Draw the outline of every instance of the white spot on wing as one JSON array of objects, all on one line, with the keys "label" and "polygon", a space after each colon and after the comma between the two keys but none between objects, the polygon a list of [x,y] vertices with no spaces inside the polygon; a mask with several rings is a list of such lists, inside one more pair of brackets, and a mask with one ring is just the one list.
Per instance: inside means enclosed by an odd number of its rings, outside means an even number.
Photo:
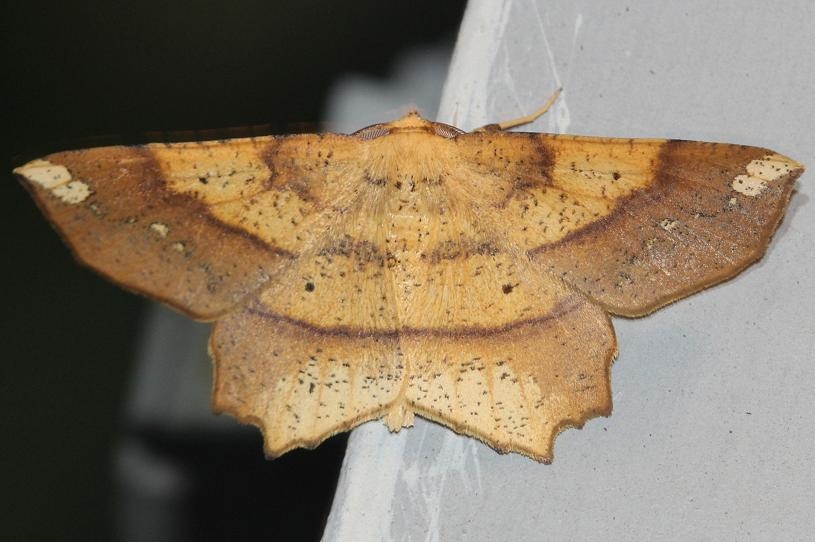
[{"label": "white spot on wing", "polygon": [[745,167],[749,175],[767,181],[774,181],[781,177],[789,174],[793,169],[792,165],[788,159],[777,155],[772,155],[759,160],[753,160]]},{"label": "white spot on wing", "polygon": [[745,175],[737,175],[731,185],[734,190],[744,195],[752,197],[759,195],[763,191],[766,186],[765,181],[759,178]]},{"label": "white spot on wing", "polygon": [[150,224],[150,230],[157,234],[159,237],[164,238],[168,235],[169,231],[169,227],[165,224],[159,222],[155,222]]},{"label": "white spot on wing", "polygon": [[28,180],[50,190],[57,186],[67,183],[71,180],[71,176],[67,169],[63,166],[53,164],[45,160],[39,159],[30,162],[14,170],[14,172],[25,177]]},{"label": "white spot on wing", "polygon": [[29,181],[48,190],[63,202],[69,204],[78,204],[85,200],[92,192],[87,184],[81,181],[73,180],[71,174],[64,166],[52,163],[46,160],[37,159],[15,169],[15,173],[24,177]]},{"label": "white spot on wing", "polygon": [[85,200],[91,193],[91,191],[87,184],[80,181],[71,181],[69,183],[57,186],[52,189],[51,192],[65,203],[70,204],[78,204]]},{"label": "white spot on wing", "polygon": [[765,183],[775,181],[791,173],[794,168],[795,163],[780,155],[770,155],[758,160],[752,160],[746,167],[747,175],[740,175],[736,176],[731,184],[731,186],[735,191],[747,196],[753,197],[759,195],[767,187]]}]

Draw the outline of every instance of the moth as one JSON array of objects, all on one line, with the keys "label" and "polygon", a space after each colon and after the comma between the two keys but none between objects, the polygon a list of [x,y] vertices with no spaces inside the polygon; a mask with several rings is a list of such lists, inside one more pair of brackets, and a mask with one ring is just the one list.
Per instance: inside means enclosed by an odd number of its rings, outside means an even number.
[{"label": "moth", "polygon": [[411,425],[416,414],[478,439],[500,452],[517,452],[546,463],[552,460],[554,439],[560,431],[611,413],[610,368],[618,350],[610,315],[638,317],[733,276],[762,256],[783,216],[802,165],[771,150],[739,145],[655,139],[623,139],[511,132],[496,124],[470,133],[411,113],[395,121],[374,125],[348,135],[326,133],[80,150],[51,154],[14,170],[79,260],[124,287],[163,302],[197,320],[215,322],[209,345],[215,368],[213,407],[263,430],[266,454],[272,458],[296,447],[314,447],[329,436],[379,418],[394,432]]}]

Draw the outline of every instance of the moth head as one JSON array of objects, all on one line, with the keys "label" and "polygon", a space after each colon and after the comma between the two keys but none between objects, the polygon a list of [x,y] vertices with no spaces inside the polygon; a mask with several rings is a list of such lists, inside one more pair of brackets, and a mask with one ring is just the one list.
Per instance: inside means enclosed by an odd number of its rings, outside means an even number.
[{"label": "moth head", "polygon": [[355,132],[351,135],[364,140],[369,140],[392,134],[403,133],[425,133],[442,137],[449,139],[455,137],[464,132],[456,127],[442,123],[430,121],[424,118],[416,111],[411,111],[398,120],[387,123],[375,124],[361,129]]}]

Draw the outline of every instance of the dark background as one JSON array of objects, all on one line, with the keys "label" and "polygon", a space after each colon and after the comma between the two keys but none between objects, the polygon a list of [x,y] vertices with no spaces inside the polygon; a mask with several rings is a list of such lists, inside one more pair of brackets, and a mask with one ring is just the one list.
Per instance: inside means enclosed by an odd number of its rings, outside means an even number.
[{"label": "dark background", "polygon": [[[384,76],[393,57],[408,47],[454,38],[465,2],[421,0],[411,2],[286,0],[149,2],[17,2],[3,8],[3,101],[6,169],[0,191],[3,224],[2,319],[3,360],[0,364],[0,490],[3,540],[116,540],[115,511],[118,502],[112,475],[112,453],[124,434],[122,406],[141,320],[148,302],[120,290],[76,263],[9,171],[26,160],[58,150],[103,144],[189,139],[191,130],[210,137],[221,129],[262,125],[273,133],[318,129],[326,88],[339,75],[350,71]],[[248,442],[231,443],[181,440],[160,436],[151,440],[166,453],[189,462],[189,470],[218,475],[204,480],[200,498],[185,509],[185,514],[200,527],[190,535],[196,540],[314,540],[320,537],[343,452],[343,439],[334,439],[314,452],[298,451],[271,462],[263,461],[259,434]]]}]

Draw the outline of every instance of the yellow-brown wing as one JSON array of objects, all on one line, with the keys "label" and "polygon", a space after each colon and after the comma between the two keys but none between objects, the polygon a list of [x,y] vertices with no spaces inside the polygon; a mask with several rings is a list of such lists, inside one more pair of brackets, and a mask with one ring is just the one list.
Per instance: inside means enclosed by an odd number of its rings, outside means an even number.
[{"label": "yellow-brown wing", "polygon": [[513,182],[504,201],[497,203],[513,243],[527,251],[541,268],[557,275],[613,313],[637,317],[735,275],[762,256],[785,211],[795,180],[804,168],[793,160],[766,149],[727,144],[661,140],[633,140],[498,132],[466,134],[457,139],[463,155],[469,157],[473,168]]},{"label": "yellow-brown wing", "polygon": [[275,456],[297,446],[313,447],[327,437],[370,419],[382,418],[393,431],[412,423],[415,413],[480,439],[500,451],[518,451],[540,460],[551,460],[554,436],[566,426],[581,426],[588,418],[611,412],[609,369],[617,348],[608,315],[558,278],[533,266],[525,252],[513,249],[503,231],[501,215],[481,202],[480,186],[487,191],[496,185],[487,177],[461,176],[454,141],[422,134],[377,138],[360,144],[357,157],[361,167],[345,182],[357,195],[334,212],[329,232],[305,251],[244,309],[218,321],[210,345],[217,362],[214,398],[216,410],[229,412],[264,429],[267,454]]},{"label": "yellow-brown wing", "polygon": [[[554,437],[566,427],[580,427],[587,419],[611,413],[610,367],[617,350],[614,333],[606,312],[577,294],[554,298],[555,307],[538,318],[526,319],[519,313],[517,323],[497,327],[463,326],[456,329],[434,326],[393,331],[326,325],[316,326],[275,313],[261,300],[217,322],[210,346],[217,363],[213,400],[215,411],[228,413],[263,430],[267,455],[274,457],[296,447],[314,447],[331,435],[350,429],[367,420],[382,419],[393,431],[412,425],[414,413],[476,438],[502,452],[520,452],[543,462],[552,460]],[[476,302],[488,301],[500,295],[469,291],[465,294]],[[473,271],[468,263],[461,262],[462,271]],[[451,289],[470,289],[463,284],[451,285]]]},{"label": "yellow-brown wing", "polygon": [[[322,136],[305,135],[134,147],[109,147],[57,153],[24,165],[15,170],[43,210],[81,261],[122,285],[165,302],[198,319],[216,319],[262,287],[290,261],[318,228],[312,221],[320,219],[320,197],[332,197],[332,161],[322,153]],[[333,147],[338,155],[355,140],[335,135]]]},{"label": "yellow-brown wing", "polygon": [[764,149],[685,142],[613,140],[494,132],[442,136],[425,120],[409,115],[368,139],[334,135],[273,138],[132,148],[117,147],[55,154],[17,169],[80,259],[128,287],[159,298],[198,318],[219,318],[210,344],[216,363],[214,407],[262,427],[268,454],[277,455],[297,446],[314,446],[329,436],[369,419],[382,418],[393,431],[409,424],[416,413],[478,438],[501,451],[518,451],[542,461],[551,460],[554,436],[563,428],[611,411],[609,368],[617,349],[607,310],[625,315],[640,315],[731,275],[760,256],[782,215],[800,165]]}]

